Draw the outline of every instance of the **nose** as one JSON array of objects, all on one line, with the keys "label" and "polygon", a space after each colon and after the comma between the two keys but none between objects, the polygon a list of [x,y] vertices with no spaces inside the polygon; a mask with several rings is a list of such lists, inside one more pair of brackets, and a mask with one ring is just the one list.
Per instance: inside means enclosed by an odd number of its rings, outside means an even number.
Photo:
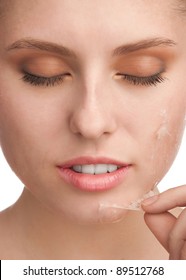
[{"label": "nose", "polygon": [[82,93],[81,91],[81,98],[79,99],[77,104],[73,107],[73,111],[70,118],[70,129],[74,134],[79,135],[85,138],[94,140],[98,139],[103,135],[108,135],[114,133],[117,127],[115,118],[113,110],[113,102],[109,101],[109,98],[106,98],[106,93],[102,94],[102,90],[95,90],[97,89],[91,90],[87,89]]}]

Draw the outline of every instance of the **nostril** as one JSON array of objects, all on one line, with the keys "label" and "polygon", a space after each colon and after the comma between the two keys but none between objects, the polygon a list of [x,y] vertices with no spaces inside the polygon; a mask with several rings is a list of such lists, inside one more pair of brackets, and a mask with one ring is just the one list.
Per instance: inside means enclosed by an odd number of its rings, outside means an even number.
[{"label": "nostril", "polygon": [[98,139],[103,135],[108,135],[112,133],[116,130],[116,125],[114,119],[109,119],[109,118],[106,114],[94,111],[90,111],[83,109],[85,110],[75,112],[71,117],[70,122],[70,130],[75,134],[78,136],[81,136],[88,139]]}]

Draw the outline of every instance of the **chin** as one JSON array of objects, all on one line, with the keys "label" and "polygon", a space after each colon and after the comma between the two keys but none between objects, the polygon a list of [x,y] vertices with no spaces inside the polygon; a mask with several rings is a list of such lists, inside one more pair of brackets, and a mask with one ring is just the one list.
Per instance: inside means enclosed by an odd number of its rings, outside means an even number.
[{"label": "chin", "polygon": [[73,208],[70,207],[62,210],[63,214],[63,217],[68,221],[72,222],[73,224],[86,225],[99,225],[104,224],[115,223],[119,222],[124,219],[125,215],[129,212],[125,209],[120,209],[112,206],[106,207],[102,205],[99,203],[89,206],[88,208],[84,206],[84,207],[78,205],[75,208],[73,204]]}]

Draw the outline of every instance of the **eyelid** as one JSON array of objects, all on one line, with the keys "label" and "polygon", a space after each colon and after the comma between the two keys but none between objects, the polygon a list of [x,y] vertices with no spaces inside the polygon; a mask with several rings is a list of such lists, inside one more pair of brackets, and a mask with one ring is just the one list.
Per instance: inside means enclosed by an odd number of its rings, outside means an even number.
[{"label": "eyelid", "polygon": [[72,75],[70,73],[65,71],[65,72],[53,75],[49,75],[36,73],[29,70],[22,69],[22,73],[25,74],[26,74],[37,77],[46,78],[52,78],[60,76],[64,75],[62,76],[67,76],[68,74],[68,76]]},{"label": "eyelid", "polygon": [[139,78],[148,78],[159,75],[163,74],[165,71],[163,68],[161,71],[156,72],[149,75],[141,75],[137,74],[136,76],[136,74],[132,74],[123,72],[120,72],[116,73],[116,76],[129,76]]},{"label": "eyelid", "polygon": [[31,74],[32,75],[46,77],[52,77],[67,73],[67,67],[60,67],[53,64],[48,64],[48,63],[46,64],[42,64],[38,65],[36,64],[32,64],[24,65],[22,69],[22,72]]},{"label": "eyelid", "polygon": [[130,56],[126,58],[123,61],[122,59],[115,65],[115,69],[119,70],[118,72],[136,76],[145,76],[143,77],[151,76],[158,73],[165,71],[166,66],[167,68],[165,61],[164,61],[158,57],[151,56],[147,55],[133,55],[135,56]]}]

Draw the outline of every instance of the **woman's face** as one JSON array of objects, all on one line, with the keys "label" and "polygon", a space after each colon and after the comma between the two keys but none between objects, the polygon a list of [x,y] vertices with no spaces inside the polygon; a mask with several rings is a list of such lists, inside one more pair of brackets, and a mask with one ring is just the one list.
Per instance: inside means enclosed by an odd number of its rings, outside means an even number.
[{"label": "woman's face", "polygon": [[[71,1],[65,0],[2,1],[0,57],[0,140],[2,149],[11,167],[35,197],[54,211],[80,222],[116,221],[121,215],[120,211],[109,209],[104,210],[100,205],[126,205],[147,193],[161,180],[170,167],[177,152],[183,131],[186,108],[186,85],[185,81],[186,61],[185,17],[176,8],[177,1],[148,1],[144,0],[130,1],[120,0],[100,1],[82,0],[80,5],[78,0]],[[83,156],[98,157],[106,157],[126,163],[130,166],[122,182],[110,189],[90,191],[78,188],[61,177],[58,167],[72,159]]]}]

